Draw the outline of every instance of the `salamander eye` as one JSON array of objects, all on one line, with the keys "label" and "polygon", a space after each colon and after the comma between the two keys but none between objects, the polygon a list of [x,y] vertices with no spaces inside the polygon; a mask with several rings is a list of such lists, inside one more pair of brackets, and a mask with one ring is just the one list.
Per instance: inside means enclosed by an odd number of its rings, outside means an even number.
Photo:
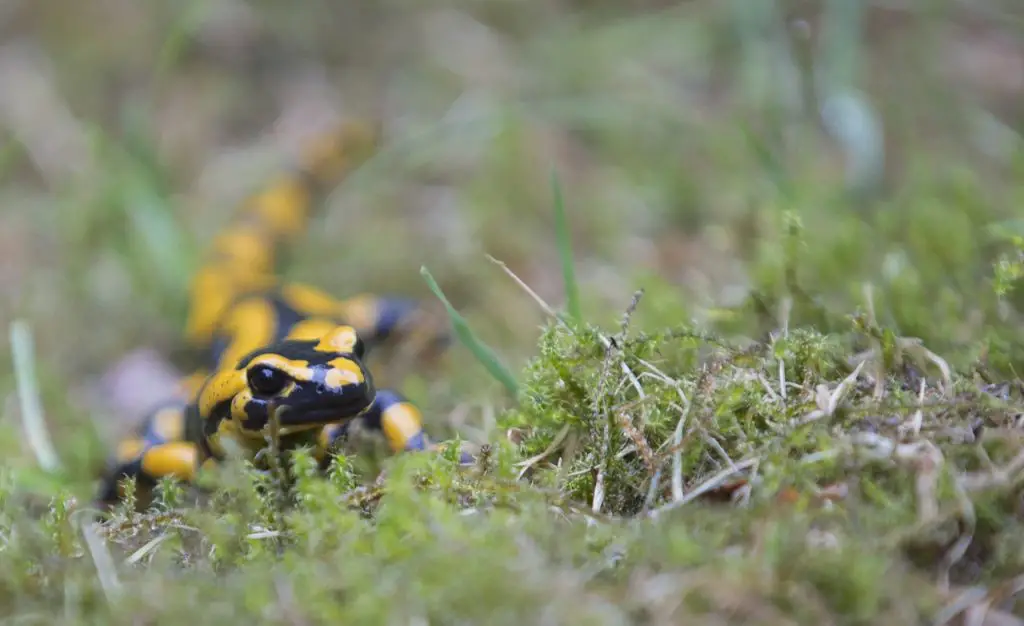
[{"label": "salamander eye", "polygon": [[248,382],[253,391],[259,395],[270,396],[280,393],[285,387],[289,381],[288,376],[281,371],[264,364],[258,364],[248,370],[247,377]]}]

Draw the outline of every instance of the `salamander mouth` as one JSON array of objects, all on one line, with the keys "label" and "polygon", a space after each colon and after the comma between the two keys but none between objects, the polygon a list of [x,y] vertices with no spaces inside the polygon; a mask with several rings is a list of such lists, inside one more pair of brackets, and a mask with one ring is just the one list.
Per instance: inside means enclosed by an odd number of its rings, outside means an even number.
[{"label": "salamander mouth", "polygon": [[329,405],[316,408],[306,409],[295,407],[280,407],[277,414],[282,427],[297,427],[316,426],[345,421],[355,417],[367,409],[372,403],[373,398],[363,397],[341,402],[334,402]]}]

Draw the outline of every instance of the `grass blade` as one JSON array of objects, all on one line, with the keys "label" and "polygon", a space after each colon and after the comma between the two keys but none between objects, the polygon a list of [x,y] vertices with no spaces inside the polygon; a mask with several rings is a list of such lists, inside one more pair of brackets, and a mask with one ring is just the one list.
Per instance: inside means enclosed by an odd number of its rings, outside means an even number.
[{"label": "grass blade", "polygon": [[46,429],[37,381],[35,374],[33,341],[28,324],[22,320],[16,320],[10,326],[10,340],[13,357],[18,396],[24,427],[31,447],[41,467],[48,472],[58,472],[61,468],[59,457],[50,439]]},{"label": "grass blade", "polygon": [[514,397],[518,392],[518,384],[515,378],[507,368],[502,364],[493,350],[478,339],[471,330],[466,320],[452,306],[426,267],[424,265],[420,271],[432,292],[440,299],[446,309],[454,329],[461,342],[467,347],[494,378],[504,386]]},{"label": "grass blade", "polygon": [[863,31],[867,4],[859,0],[829,0],[824,7],[816,81],[822,122],[841,147],[846,156],[846,175],[848,188],[856,192],[877,190],[884,175],[885,159],[885,147],[884,132],[876,111],[865,94],[856,88],[863,60]]},{"label": "grass blade", "polygon": [[575,276],[570,234],[559,179],[556,171],[552,168],[551,179],[551,184],[554,202],[556,234],[557,244],[561,260],[566,300],[567,311],[570,319],[578,323],[582,318],[578,286]]}]

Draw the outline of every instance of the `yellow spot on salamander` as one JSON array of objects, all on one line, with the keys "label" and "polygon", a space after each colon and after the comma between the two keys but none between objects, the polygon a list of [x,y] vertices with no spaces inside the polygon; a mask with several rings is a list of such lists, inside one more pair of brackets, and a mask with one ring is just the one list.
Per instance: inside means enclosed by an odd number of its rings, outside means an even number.
[{"label": "yellow spot on salamander", "polygon": [[381,422],[385,437],[393,451],[399,452],[405,449],[407,442],[417,435],[422,431],[422,418],[420,412],[409,403],[404,402],[392,406],[382,413]]},{"label": "yellow spot on salamander", "polygon": [[332,331],[323,335],[315,350],[323,352],[332,352],[346,354],[350,354],[354,352],[358,338],[354,328],[347,326],[338,326]]},{"label": "yellow spot on salamander", "polygon": [[332,360],[327,364],[332,368],[326,372],[325,378],[325,382],[329,387],[336,388],[341,388],[345,386],[363,384],[366,380],[362,369],[354,361],[344,358],[337,358]]},{"label": "yellow spot on salamander", "polygon": [[337,322],[327,319],[316,318],[304,320],[294,325],[287,335],[287,339],[302,340],[308,341],[313,340],[317,340],[334,330],[337,326]]},{"label": "yellow spot on salamander", "polygon": [[239,431],[243,430],[242,423],[247,418],[246,407],[252,399],[252,393],[246,390],[239,393],[232,398],[230,409],[231,417],[237,424]]},{"label": "yellow spot on salamander", "polygon": [[272,242],[267,235],[253,228],[240,228],[227,231],[217,237],[213,243],[212,255],[219,266],[229,267],[241,273],[264,274],[271,271],[274,263]]},{"label": "yellow spot on salamander", "polygon": [[272,232],[286,236],[290,236],[300,231],[306,221],[310,203],[310,194],[300,180],[292,177],[284,177],[251,200],[253,212],[263,218]]},{"label": "yellow spot on salamander", "polygon": [[318,438],[318,443],[316,452],[320,452],[322,454],[328,447],[330,443],[333,430],[331,429],[338,427],[335,425],[327,425],[321,429]]},{"label": "yellow spot on salamander", "polygon": [[172,476],[182,480],[189,481],[194,479],[198,457],[198,451],[194,444],[187,442],[173,442],[150,448],[142,459],[142,470],[148,475],[154,477]]},{"label": "yellow spot on salamander", "polygon": [[228,346],[221,355],[220,367],[232,367],[245,355],[259,347],[268,343],[273,339],[276,318],[272,305],[262,298],[244,300],[229,310],[221,326],[224,334],[232,338]]},{"label": "yellow spot on salamander", "polygon": [[185,332],[188,341],[201,345],[210,340],[222,315],[239,293],[267,288],[274,282],[271,276],[214,264],[200,269],[192,285],[190,296],[191,305]]}]

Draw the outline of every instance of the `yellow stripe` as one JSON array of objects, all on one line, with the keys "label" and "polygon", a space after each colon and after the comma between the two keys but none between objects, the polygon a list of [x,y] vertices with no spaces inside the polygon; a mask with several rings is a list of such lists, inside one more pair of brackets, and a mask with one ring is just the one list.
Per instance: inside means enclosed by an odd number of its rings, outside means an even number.
[{"label": "yellow stripe", "polygon": [[218,367],[234,367],[241,358],[250,352],[270,342],[273,338],[276,321],[274,309],[270,303],[262,299],[246,300],[231,308],[222,324],[222,330],[231,340],[221,357]]},{"label": "yellow stripe", "polygon": [[379,140],[380,130],[377,126],[362,122],[347,122],[341,124],[332,131],[318,136],[306,146],[301,159],[303,169],[325,185],[345,175],[355,166],[362,162],[372,154]]},{"label": "yellow stripe", "polygon": [[190,303],[191,307],[186,324],[185,335],[187,340],[196,345],[204,345],[211,339],[220,317],[238,294],[247,291],[253,291],[268,288],[274,283],[271,276],[239,271],[233,268],[226,268],[212,265],[199,269],[193,282],[190,295]]},{"label": "yellow stripe", "polygon": [[283,176],[259,194],[252,198],[249,210],[260,217],[271,232],[285,236],[292,236],[301,231],[305,225],[308,217],[311,194],[299,179],[288,176]]},{"label": "yellow stripe", "polygon": [[231,269],[240,273],[261,274],[269,273],[273,268],[273,239],[265,233],[250,227],[239,227],[222,232],[213,242],[212,252],[216,265],[226,270]]},{"label": "yellow stripe", "polygon": [[294,380],[304,382],[312,380],[313,376],[313,372],[309,367],[309,361],[298,359],[289,359],[277,354],[266,354],[255,359],[247,366],[250,368],[258,364],[264,364],[279,370],[283,372]]},{"label": "yellow stripe", "polygon": [[224,370],[213,376],[204,386],[200,392],[197,401],[197,407],[201,416],[204,420],[210,418],[213,408],[220,403],[230,399],[247,387],[243,373],[233,370]]},{"label": "yellow stripe", "polygon": [[172,476],[187,481],[192,481],[195,476],[198,451],[194,444],[186,442],[173,442],[154,447],[146,451],[142,461],[142,470],[148,475],[156,479],[166,476]]},{"label": "yellow stripe", "polygon": [[[195,345],[206,345],[212,338],[218,320],[232,300],[241,293],[268,286],[272,280],[280,239],[290,238],[300,232],[308,222],[313,201],[313,193],[302,176],[284,173],[261,191],[252,195],[244,202],[223,233],[216,238],[204,266],[196,274],[191,295],[191,308],[186,325],[186,338]],[[327,184],[342,178],[357,164],[372,154],[378,142],[379,128],[374,124],[362,122],[344,122],[331,131],[317,136],[308,144],[299,160],[299,167],[320,184]],[[313,295],[297,296],[310,301]]]},{"label": "yellow stripe", "polygon": [[325,335],[333,331],[337,326],[337,322],[328,319],[318,318],[310,318],[302,321],[294,325],[289,332],[287,336],[288,339],[312,341],[321,339]]},{"label": "yellow stripe", "polygon": [[407,442],[422,431],[422,420],[420,412],[409,403],[405,402],[394,405],[382,413],[381,422],[384,435],[393,451],[400,452],[406,447]]}]

